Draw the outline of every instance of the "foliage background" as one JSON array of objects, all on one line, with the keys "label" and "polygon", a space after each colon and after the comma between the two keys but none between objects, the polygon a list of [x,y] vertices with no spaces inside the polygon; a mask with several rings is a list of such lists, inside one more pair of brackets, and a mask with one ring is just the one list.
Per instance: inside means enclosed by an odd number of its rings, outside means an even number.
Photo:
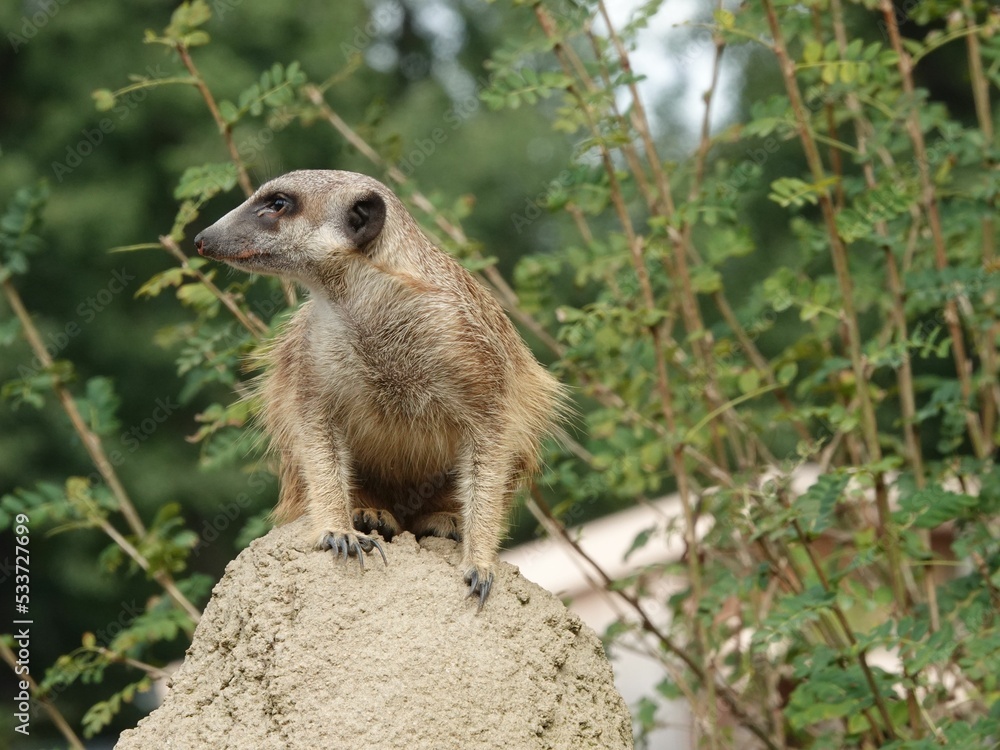
[{"label": "foliage background", "polygon": [[[141,285],[177,264],[162,248],[111,254],[108,249],[153,242],[175,225],[177,184],[190,166],[226,161],[226,149],[195,88],[183,85],[142,88],[120,95],[106,111],[96,111],[93,91],[124,87],[131,73],[159,79],[181,70],[172,49],[141,42],[145,30],[166,28],[176,3],[23,2],[0,7],[6,45],[0,45],[0,195],[6,203],[19,189],[46,178],[50,195],[41,227],[43,249],[29,256],[30,269],[16,284],[56,357],[75,363],[74,387],[107,407],[116,401],[96,378],[109,376],[120,404],[97,415],[109,447],[124,456],[119,471],[142,517],[151,520],[175,503],[186,528],[207,541],[188,562],[201,595],[250,536],[263,531],[261,515],[274,504],[275,483],[245,470],[246,445],[221,430],[207,442],[188,439],[205,425],[207,408],[230,403],[236,375],[178,379],[177,364],[194,310],[205,331],[218,322],[209,303],[180,307],[170,294],[135,298]],[[557,94],[568,85],[546,55],[531,8],[467,1],[274,5],[248,0],[211,2],[210,44],[193,48],[199,70],[218,99],[234,101],[276,63],[298,62],[310,82],[330,81],[326,102],[475,240],[507,279],[515,279],[526,307],[560,335],[570,354],[558,367],[570,379],[584,373],[621,393],[646,417],[661,406],[644,376],[613,365],[651,358],[648,330],[663,320],[632,319],[599,285],[629,276],[606,184],[588,155],[594,145]],[[720,247],[710,273],[696,280],[706,298],[720,279],[750,324],[777,309],[755,335],[757,348],[790,380],[805,374],[781,366],[818,359],[838,331],[822,322],[824,303],[836,304],[829,261],[824,259],[816,187],[774,181],[807,176],[805,153],[788,131],[767,130],[768,118],[789,121],[783,77],[774,56],[745,40],[768,35],[761,13],[713,17],[714,2],[694,14],[727,40],[726,86],[716,93],[730,120],[716,120],[711,152],[703,154],[712,200],[697,196],[691,211],[718,210],[725,220],[683,217],[699,246]],[[102,643],[121,624],[131,626],[159,589],[140,575],[113,577],[106,539],[94,532],[51,535],[38,528],[32,534],[33,668],[50,665],[92,631]],[[577,523],[676,487],[668,451],[677,437],[632,429],[584,383],[579,383],[581,423],[576,434],[589,458],[553,452],[547,486],[536,501],[567,523]],[[915,72],[925,125],[955,147],[935,156],[939,170],[957,165],[958,181],[946,194],[974,196],[955,210],[953,226],[975,226],[995,209],[992,182],[977,194],[979,167],[996,159],[970,92],[967,49],[960,36],[923,56]],[[0,417],[0,494],[92,473],[78,439],[52,401],[40,410],[10,387]],[[320,119],[274,124],[282,103],[235,125],[232,136],[256,183],[296,167],[333,167],[381,174]],[[648,105],[656,113],[654,139],[682,192],[688,186],[699,133],[677,106],[691,77],[683,77]],[[818,368],[796,407],[821,439],[852,432],[852,384]],[[948,33],[968,13],[986,23],[990,3],[899,2],[893,10],[901,34],[922,41]],[[971,457],[955,402],[926,386],[919,402],[928,414],[920,438],[930,460]],[[748,424],[764,433],[767,449],[789,465],[810,454],[769,397],[742,407]],[[812,86],[857,85],[853,79],[824,79],[831,59],[807,44],[811,18],[794,3],[778,3],[796,60],[816,68],[800,72]],[[710,60],[716,39],[701,26],[687,26],[663,41],[668,63],[681,69]],[[884,10],[874,1],[845,4],[850,38],[887,45]],[[4,311],[0,382],[16,381],[34,358]],[[144,632],[146,661],[162,663],[183,653],[184,636],[154,618]],[[242,200],[237,188],[208,192],[181,246],[188,253],[193,233]],[[878,407],[888,455],[902,455],[893,381],[882,372],[875,384],[894,394]],[[572,194],[601,241],[580,249],[572,217],[539,209],[547,193],[556,209]],[[686,427],[704,426],[704,373],[677,387]],[[267,319],[277,286],[243,287],[238,275],[219,271],[215,282],[233,288]],[[75,726],[94,701],[93,688],[79,680],[58,693],[58,705]],[[705,616],[736,587],[738,565],[694,599]],[[859,284],[865,340],[879,329],[878,285]],[[815,498],[824,524],[847,483],[833,474]],[[507,86],[502,71],[525,61],[554,77]],[[136,722],[144,711],[141,694],[102,730],[105,738]],[[111,693],[136,678],[117,667],[85,674]],[[946,356],[922,356],[919,377],[950,378]],[[536,519],[520,511],[510,539],[515,543],[539,532]],[[581,28],[584,6],[556,5],[565,28]],[[773,528],[720,528],[789,545]],[[706,324],[725,341],[725,321],[701,298]],[[165,518],[168,551],[192,540]],[[640,736],[656,722],[655,703],[637,709]],[[760,372],[733,378],[733,390],[754,393]],[[607,113],[610,100],[597,94],[577,110]],[[849,200],[864,192],[857,171],[847,166]],[[895,132],[902,132],[909,105],[894,102]],[[792,599],[784,622],[767,621],[785,635],[795,621]],[[915,323],[932,319],[937,299],[913,313]],[[706,511],[731,512],[742,500],[731,497]],[[249,502],[228,520],[233,497],[243,491]],[[475,267],[476,245],[453,247]],[[657,294],[670,297],[670,280],[654,278]],[[798,600],[824,616],[830,602]],[[888,140],[882,145],[900,157],[909,146]],[[859,464],[873,459],[846,437]],[[58,737],[50,727],[35,723],[42,741]],[[691,637],[707,651],[713,637],[702,632]],[[987,65],[996,60],[996,44],[985,43]],[[996,62],[991,63],[989,88],[996,94]],[[651,243],[666,228],[650,221]],[[891,71],[891,60],[879,58],[872,68]],[[552,355],[527,331],[543,360]],[[878,263],[862,261],[861,282]],[[618,89],[630,80],[611,67]],[[986,332],[995,311],[980,310]],[[828,2],[802,5],[822,15]],[[907,345],[943,346],[939,338]],[[997,550],[986,545],[995,572]],[[642,580],[628,590],[644,595]],[[10,582],[9,559],[0,575]]]}]

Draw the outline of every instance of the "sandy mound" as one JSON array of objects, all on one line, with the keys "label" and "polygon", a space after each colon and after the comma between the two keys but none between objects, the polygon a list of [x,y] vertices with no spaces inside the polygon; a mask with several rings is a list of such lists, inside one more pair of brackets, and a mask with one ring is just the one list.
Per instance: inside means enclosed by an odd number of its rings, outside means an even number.
[{"label": "sandy mound", "polygon": [[407,532],[385,548],[390,565],[369,556],[363,574],[355,560],[346,563],[304,548],[297,523],[273,530],[239,555],[219,582],[164,704],[121,737],[117,750],[224,748],[279,750],[356,747],[449,749],[492,748],[536,749],[632,748],[630,713],[613,685],[611,670],[596,636],[548,592],[520,577],[515,567],[502,563],[490,598],[481,613],[466,595],[459,568],[460,546],[442,538],[417,541]]}]

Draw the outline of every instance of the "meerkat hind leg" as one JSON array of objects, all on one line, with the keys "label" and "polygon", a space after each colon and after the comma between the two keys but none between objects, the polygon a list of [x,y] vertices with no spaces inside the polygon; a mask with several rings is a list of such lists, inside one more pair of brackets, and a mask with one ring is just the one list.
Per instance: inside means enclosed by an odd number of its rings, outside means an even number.
[{"label": "meerkat hind leg", "polygon": [[461,523],[463,522],[459,513],[442,511],[430,513],[419,518],[414,521],[412,531],[418,539],[429,536],[448,538],[458,542],[462,541]]},{"label": "meerkat hind leg", "polygon": [[513,463],[501,440],[483,440],[478,444],[470,443],[461,456],[457,492],[462,501],[463,551],[464,579],[469,585],[468,597],[478,598],[478,606],[480,610],[491,592],[500,540],[504,530],[506,512],[511,500],[510,489]]}]

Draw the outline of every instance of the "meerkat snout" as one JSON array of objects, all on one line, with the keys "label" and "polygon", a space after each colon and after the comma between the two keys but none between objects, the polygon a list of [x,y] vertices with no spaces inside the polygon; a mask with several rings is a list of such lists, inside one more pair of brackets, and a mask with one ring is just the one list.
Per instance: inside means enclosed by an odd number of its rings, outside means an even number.
[{"label": "meerkat snout", "polygon": [[276,339],[267,356],[268,367],[261,388],[263,420],[280,465],[281,494],[276,516],[281,522],[307,515],[311,542],[344,557],[384,551],[377,534],[387,541],[403,530],[461,540],[468,593],[483,603],[491,591],[496,554],[506,529],[506,515],[517,488],[537,470],[540,445],[563,399],[563,388],[534,358],[492,295],[454,259],[434,246],[390,189],[370,177],[349,172],[312,170],[289,173],[262,186],[251,198],[195,237],[197,252],[246,271],[278,275],[300,282],[311,294]]}]

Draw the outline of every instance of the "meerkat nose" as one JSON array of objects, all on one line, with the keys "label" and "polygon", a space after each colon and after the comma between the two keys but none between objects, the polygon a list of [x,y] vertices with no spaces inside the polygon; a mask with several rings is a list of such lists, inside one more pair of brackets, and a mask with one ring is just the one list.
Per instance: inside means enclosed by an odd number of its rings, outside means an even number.
[{"label": "meerkat nose", "polygon": [[194,238],[194,243],[199,255],[205,256],[204,250],[204,246],[203,233],[200,233]]}]

